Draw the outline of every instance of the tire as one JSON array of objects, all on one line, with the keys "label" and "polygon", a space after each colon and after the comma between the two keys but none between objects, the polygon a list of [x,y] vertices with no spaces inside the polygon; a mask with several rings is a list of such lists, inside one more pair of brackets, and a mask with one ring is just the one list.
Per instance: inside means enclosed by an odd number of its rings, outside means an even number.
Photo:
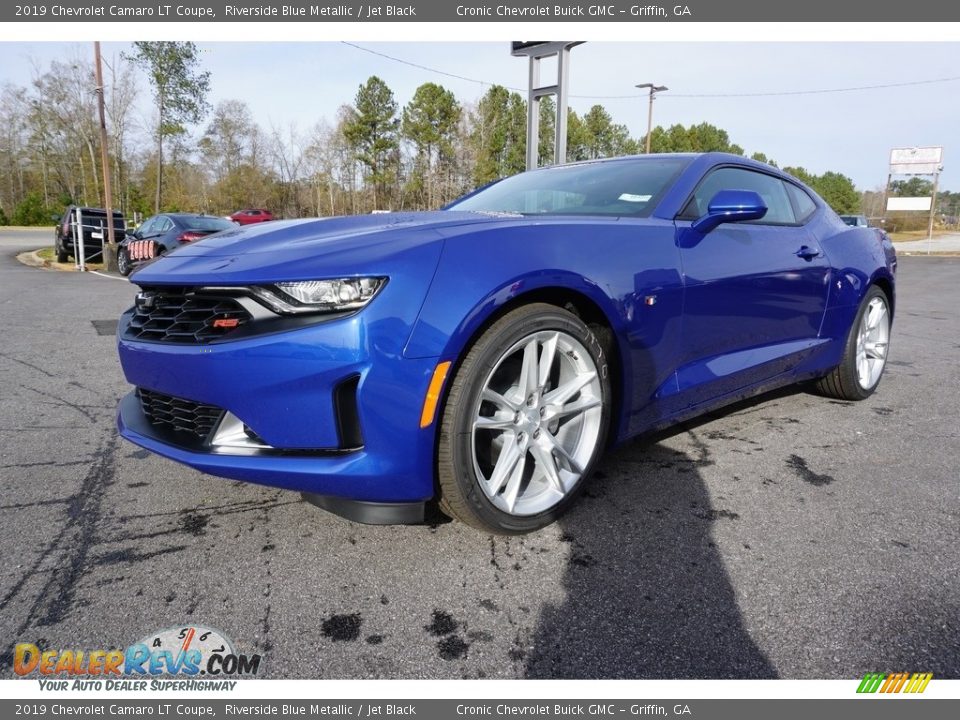
[{"label": "tire", "polygon": [[57,262],[60,263],[64,263],[68,262],[69,258],[69,254],[60,244],[58,240],[55,240],[55,244],[54,248]]},{"label": "tire", "polygon": [[132,270],[132,268],[127,250],[123,247],[118,247],[117,260],[118,272],[124,276],[128,276]]},{"label": "tire", "polygon": [[874,393],[879,384],[886,362],[889,347],[890,331],[890,318],[889,301],[885,293],[876,286],[870,286],[859,308],[846,340],[841,364],[824,377],[817,381],[817,390],[824,395],[840,399],[856,401],[865,399]]},{"label": "tire", "polygon": [[605,447],[611,404],[611,388],[606,354],[597,337],[576,315],[548,304],[531,304],[511,311],[488,328],[470,348],[454,374],[441,415],[437,456],[437,470],[441,511],[475,528],[495,534],[512,535],[531,532],[552,523],[572,505]]}]

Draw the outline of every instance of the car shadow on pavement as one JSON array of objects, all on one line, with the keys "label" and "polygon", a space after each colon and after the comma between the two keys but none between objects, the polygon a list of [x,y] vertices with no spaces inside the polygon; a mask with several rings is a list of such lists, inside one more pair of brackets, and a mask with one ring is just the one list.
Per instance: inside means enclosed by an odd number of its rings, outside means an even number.
[{"label": "car shadow on pavement", "polygon": [[574,509],[560,520],[563,541],[570,543],[570,556],[564,577],[565,603],[544,609],[526,661],[526,677],[538,678],[776,678],[776,670],[752,640],[739,611],[737,599],[712,536],[713,524],[735,520],[736,513],[713,507],[699,468],[712,463],[707,448],[696,448],[694,457],[659,442],[656,437],[629,443],[604,459]]}]

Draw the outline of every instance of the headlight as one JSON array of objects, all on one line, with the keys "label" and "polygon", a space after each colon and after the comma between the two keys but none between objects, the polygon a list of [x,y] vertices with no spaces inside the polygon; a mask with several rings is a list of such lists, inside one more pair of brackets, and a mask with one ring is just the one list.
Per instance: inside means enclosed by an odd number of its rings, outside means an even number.
[{"label": "headlight", "polygon": [[348,311],[364,307],[386,283],[386,278],[380,277],[352,278],[277,283],[270,286],[256,288],[256,296],[276,312],[283,314],[293,314]]}]

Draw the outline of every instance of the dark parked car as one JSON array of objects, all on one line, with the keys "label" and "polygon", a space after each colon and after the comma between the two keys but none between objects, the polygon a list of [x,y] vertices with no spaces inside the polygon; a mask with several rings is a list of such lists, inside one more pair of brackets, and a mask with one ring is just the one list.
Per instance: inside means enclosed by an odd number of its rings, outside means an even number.
[{"label": "dark parked car", "polygon": [[[81,207],[71,205],[64,212],[55,228],[54,249],[57,261],[63,263],[68,261],[70,256],[76,257],[75,246],[75,232],[76,212],[79,208],[83,235],[84,255],[89,259],[100,256],[107,231],[106,224],[107,213],[103,208]],[[123,214],[118,211],[113,211],[113,216],[116,240],[121,242],[125,233],[125,222]]]},{"label": "dark parked car", "polygon": [[238,227],[234,222],[218,217],[180,213],[165,213],[153,216],[144,221],[137,230],[125,237],[118,251],[118,269],[123,275],[127,275],[139,265],[158,257],[184,244],[198,240],[208,235]]},{"label": "dark parked car", "polygon": [[868,227],[869,225],[866,217],[862,215],[839,215],[840,219],[846,224],[852,227]]},{"label": "dark parked car", "polygon": [[236,212],[231,215],[229,219],[242,225],[264,222],[274,220],[274,217],[270,211],[263,209],[247,209]]},{"label": "dark parked car", "polygon": [[[767,390],[814,380],[822,393],[851,402],[869,397],[882,381],[894,310],[896,255],[888,236],[875,228],[848,228],[813,190],[775,168],[733,154],[649,155],[540,169],[500,180],[438,211],[289,221],[237,229],[180,249],[135,273],[139,294],[118,325],[118,346],[122,369],[134,389],[119,405],[119,429],[123,438],[203,472],[302,492],[307,500],[360,522],[421,522],[428,502],[438,501],[443,512],[490,533],[517,534],[544,527],[571,506],[606,447]],[[839,443],[836,462],[849,461]]]}]

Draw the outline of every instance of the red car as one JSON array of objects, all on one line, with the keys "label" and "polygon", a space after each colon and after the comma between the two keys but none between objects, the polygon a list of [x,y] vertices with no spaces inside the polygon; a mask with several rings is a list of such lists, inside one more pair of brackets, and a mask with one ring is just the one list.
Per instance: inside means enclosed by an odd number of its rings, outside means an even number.
[{"label": "red car", "polygon": [[247,209],[236,212],[228,218],[241,225],[270,221],[274,219],[272,213],[264,209]]}]

